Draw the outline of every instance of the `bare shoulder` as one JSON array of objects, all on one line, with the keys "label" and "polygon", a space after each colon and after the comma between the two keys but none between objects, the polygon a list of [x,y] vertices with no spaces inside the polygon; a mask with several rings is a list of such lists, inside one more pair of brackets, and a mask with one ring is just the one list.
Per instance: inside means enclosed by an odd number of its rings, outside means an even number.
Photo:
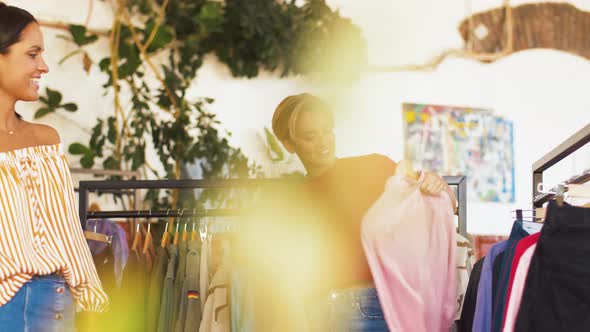
[{"label": "bare shoulder", "polygon": [[36,139],[39,143],[39,145],[52,145],[60,143],[61,141],[60,137],[57,131],[53,127],[46,125],[42,124],[28,123]]}]

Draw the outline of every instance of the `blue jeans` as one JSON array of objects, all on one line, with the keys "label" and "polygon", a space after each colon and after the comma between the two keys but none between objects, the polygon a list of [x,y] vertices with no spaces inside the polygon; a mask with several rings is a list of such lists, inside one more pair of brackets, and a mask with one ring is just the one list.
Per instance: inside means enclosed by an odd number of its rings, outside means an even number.
[{"label": "blue jeans", "polygon": [[26,283],[8,303],[0,307],[0,332],[73,332],[75,329],[75,312],[73,298],[71,293],[63,277],[56,274],[44,276],[36,276]]},{"label": "blue jeans", "polygon": [[322,300],[319,306],[309,307],[310,325],[310,331],[335,332],[389,332],[375,288],[351,288],[332,291],[327,299]]}]

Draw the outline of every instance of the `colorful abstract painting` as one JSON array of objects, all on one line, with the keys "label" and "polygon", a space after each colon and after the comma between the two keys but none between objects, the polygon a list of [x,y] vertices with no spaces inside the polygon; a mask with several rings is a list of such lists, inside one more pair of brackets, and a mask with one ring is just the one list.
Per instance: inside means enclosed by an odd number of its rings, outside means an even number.
[{"label": "colorful abstract painting", "polygon": [[488,110],[460,107],[405,103],[403,107],[403,115],[405,146],[405,159],[413,161],[415,169],[435,171],[443,175],[467,175],[468,199],[489,202],[515,202],[514,179],[513,129],[512,122],[497,116]]}]

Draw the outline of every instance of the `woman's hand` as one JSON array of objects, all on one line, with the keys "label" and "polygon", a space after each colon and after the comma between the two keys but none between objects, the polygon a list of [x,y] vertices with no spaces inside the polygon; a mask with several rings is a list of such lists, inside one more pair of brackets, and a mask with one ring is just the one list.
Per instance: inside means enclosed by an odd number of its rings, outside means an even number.
[{"label": "woman's hand", "polygon": [[449,195],[453,207],[453,211],[456,211],[457,204],[457,200],[453,191],[442,177],[435,173],[431,172],[425,172],[424,176],[424,180],[420,187],[421,192],[428,195],[438,195],[441,191],[445,190]]}]

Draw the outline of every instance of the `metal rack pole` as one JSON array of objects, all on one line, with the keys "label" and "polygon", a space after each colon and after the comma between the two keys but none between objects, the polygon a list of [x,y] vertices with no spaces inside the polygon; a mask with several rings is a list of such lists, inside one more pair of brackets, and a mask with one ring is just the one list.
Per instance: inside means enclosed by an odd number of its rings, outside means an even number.
[{"label": "metal rack pole", "polygon": [[[191,189],[222,188],[259,187],[275,185],[293,185],[301,182],[297,180],[271,179],[235,179],[213,180],[139,180],[117,181],[80,181],[79,190],[79,217],[84,230],[86,227],[86,222],[88,218],[105,218],[124,217],[131,218],[140,216],[148,218],[147,211],[102,211],[88,212],[88,193],[96,191],[106,191],[116,189]],[[451,186],[457,186],[458,214],[458,229],[460,234],[467,236],[467,215],[466,211],[467,205],[466,180],[466,176],[443,176],[444,180]],[[203,210],[199,211],[200,215],[207,215],[212,216],[216,214],[220,216],[234,215],[239,212],[237,209],[232,211],[228,210]],[[154,211],[150,217],[169,217],[180,216],[179,211]],[[193,211],[186,211],[185,216],[193,215]]]},{"label": "metal rack pole", "polygon": [[537,207],[538,204],[542,204],[542,202],[535,203],[534,198],[539,195],[538,188],[538,184],[543,182],[543,172],[582,147],[590,141],[590,123],[570,137],[548,153],[534,163],[532,168],[533,178],[533,208]]}]

